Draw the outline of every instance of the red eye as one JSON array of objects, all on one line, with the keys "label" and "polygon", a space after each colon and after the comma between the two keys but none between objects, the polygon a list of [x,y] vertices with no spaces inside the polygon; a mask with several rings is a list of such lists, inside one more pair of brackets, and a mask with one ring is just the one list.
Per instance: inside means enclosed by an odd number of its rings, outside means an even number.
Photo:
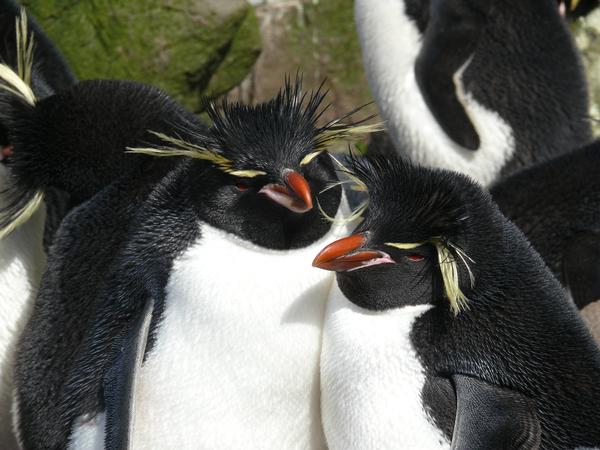
[{"label": "red eye", "polygon": [[409,261],[414,262],[419,262],[423,260],[425,258],[421,255],[417,254],[408,254],[406,257]]},{"label": "red eye", "polygon": [[13,146],[5,146],[7,147],[2,147],[0,151],[0,161],[11,156],[13,152]]},{"label": "red eye", "polygon": [[249,185],[243,182],[237,182],[236,184],[236,188],[240,191],[245,191],[249,189]]}]

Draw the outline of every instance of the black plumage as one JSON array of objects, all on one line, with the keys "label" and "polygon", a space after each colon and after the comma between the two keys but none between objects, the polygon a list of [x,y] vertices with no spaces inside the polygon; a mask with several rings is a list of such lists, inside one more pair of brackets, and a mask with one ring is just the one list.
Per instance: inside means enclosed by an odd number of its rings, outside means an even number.
[{"label": "black plumage", "polygon": [[[362,237],[351,244],[333,244],[315,259],[316,266],[337,270],[338,285],[348,300],[367,310],[377,310],[381,314],[411,305],[431,304],[432,308],[415,319],[409,339],[425,371],[426,381],[422,394],[423,407],[456,448],[522,448],[560,449],[600,446],[600,385],[600,352],[565,292],[520,230],[502,215],[490,195],[464,176],[449,172],[414,167],[400,160],[377,157],[367,161],[357,161],[349,168],[369,187],[370,205],[364,220],[355,232]],[[454,279],[447,269],[449,264],[457,268],[456,285],[465,297],[461,308],[455,308],[452,299],[455,294],[446,281]],[[381,374],[386,380],[393,379],[393,374]]]},{"label": "black plumage", "polygon": [[577,306],[581,309],[600,298],[600,142],[596,142],[583,148],[520,172],[501,181],[491,188],[491,193],[503,214],[517,225],[540,254],[548,266],[560,281],[569,288]]},{"label": "black plumage", "polygon": [[[39,99],[43,99],[55,93],[70,87],[78,81],[62,55],[37,24],[33,18],[27,16],[27,29],[34,43],[33,50],[33,64],[31,68],[31,85],[34,95]],[[18,63],[19,55],[23,49],[18,49],[17,34],[17,23],[22,12],[18,5],[11,0],[2,0],[0,4],[0,62],[16,70]],[[44,247],[47,249],[51,242],[54,233],[69,207],[70,203],[69,196],[63,191],[53,188],[47,188],[45,200],[47,211],[44,235]],[[0,105],[0,145],[2,149],[0,156],[0,164],[6,165],[10,163],[13,150],[11,138],[11,125],[7,119],[5,105]],[[8,202],[3,204],[4,209],[14,202],[15,209],[22,208],[29,197],[25,193],[16,194],[9,184],[8,188],[12,191],[12,195],[8,193]]]}]

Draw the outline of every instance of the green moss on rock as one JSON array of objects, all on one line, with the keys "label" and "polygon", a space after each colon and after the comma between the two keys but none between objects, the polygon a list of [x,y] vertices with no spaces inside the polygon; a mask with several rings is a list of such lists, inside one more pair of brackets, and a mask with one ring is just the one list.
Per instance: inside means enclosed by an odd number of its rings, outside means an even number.
[{"label": "green moss on rock", "polygon": [[227,9],[212,0],[87,0],[83,2],[59,0],[24,0],[24,4],[62,51],[80,79],[101,78],[115,78],[136,80],[159,86],[191,109],[197,111],[201,109],[200,97],[204,95],[220,95],[240,83],[250,70],[260,51],[260,37],[253,9],[242,0],[228,3]]}]

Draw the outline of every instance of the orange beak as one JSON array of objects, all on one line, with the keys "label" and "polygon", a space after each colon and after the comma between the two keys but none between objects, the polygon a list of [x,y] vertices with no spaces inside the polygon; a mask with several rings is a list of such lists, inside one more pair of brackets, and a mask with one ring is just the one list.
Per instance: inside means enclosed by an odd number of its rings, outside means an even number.
[{"label": "orange beak", "polygon": [[321,251],[315,258],[312,265],[322,269],[342,272],[355,270],[371,266],[383,264],[395,264],[389,255],[384,252],[362,248],[368,238],[363,234],[356,234],[336,241],[330,244]]},{"label": "orange beak", "polygon": [[288,168],[284,173],[283,178],[286,185],[276,184],[269,184],[264,186],[259,192],[267,197],[274,202],[296,213],[305,213],[313,208],[313,203],[309,184],[305,178],[299,173]]}]

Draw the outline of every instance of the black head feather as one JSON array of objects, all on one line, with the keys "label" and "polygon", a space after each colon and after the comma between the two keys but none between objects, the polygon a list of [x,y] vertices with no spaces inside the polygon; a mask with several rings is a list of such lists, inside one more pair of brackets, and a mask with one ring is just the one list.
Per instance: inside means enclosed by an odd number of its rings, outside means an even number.
[{"label": "black head feather", "polygon": [[472,222],[471,218],[486,202],[486,196],[470,178],[460,174],[417,166],[411,164],[397,157],[372,156],[367,158],[351,157],[348,171],[364,183],[369,195],[369,208],[365,217],[365,223],[360,227],[375,227],[385,233],[393,233],[402,242],[420,242],[435,238],[441,238],[458,245],[466,243]]},{"label": "black head feather", "polygon": [[314,149],[316,139],[320,130],[317,126],[317,121],[321,115],[320,109],[327,93],[321,88],[309,93],[302,93],[302,79],[298,77],[294,83],[288,77],[284,86],[274,98],[266,102],[253,106],[223,101],[219,108],[212,102],[207,110],[213,124],[210,134],[215,146],[214,150],[218,150],[233,162],[234,167],[241,169],[263,170],[272,169],[274,163],[281,165],[280,169],[298,166],[301,160]]},{"label": "black head feather", "polygon": [[334,141],[351,139],[358,135],[375,131],[379,126],[359,126],[372,117],[356,122],[344,122],[362,108],[358,108],[345,115],[322,126],[317,123],[329,106],[324,104],[327,93],[322,84],[315,91],[303,92],[302,88],[303,82],[302,77],[298,76],[293,81],[288,77],[278,94],[270,100],[256,105],[248,105],[224,100],[220,104],[210,103],[206,106],[206,110],[213,124],[208,133],[198,133],[192,144],[205,149],[214,154],[227,159],[226,171],[257,171],[275,175],[286,169],[299,169],[305,158],[313,153],[325,151]]}]

